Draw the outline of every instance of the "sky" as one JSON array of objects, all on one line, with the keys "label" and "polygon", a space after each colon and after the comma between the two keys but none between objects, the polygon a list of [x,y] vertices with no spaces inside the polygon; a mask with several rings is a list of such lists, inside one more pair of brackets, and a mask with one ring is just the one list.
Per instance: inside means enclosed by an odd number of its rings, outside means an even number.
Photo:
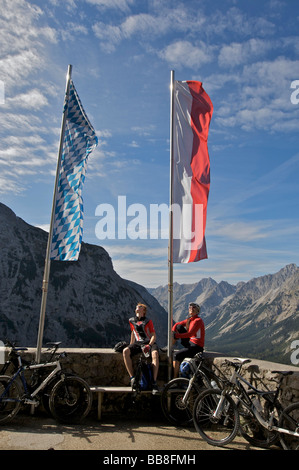
[{"label": "sky", "polygon": [[[298,2],[294,0],[214,0],[59,0],[0,0],[0,200],[29,224],[47,229],[50,222],[67,68],[72,64],[72,78],[84,108],[100,142],[89,158],[83,191],[84,207],[84,242],[102,246],[108,251],[116,271],[120,276],[148,287],[166,285],[168,281],[168,220],[163,219],[156,240],[150,234],[150,209],[159,205],[169,205],[170,74],[173,69],[176,80],[200,80],[214,105],[208,143],[211,167],[211,181],[207,217],[206,236],[208,259],[196,263],[174,264],[174,282],[191,284],[207,277],[234,284],[277,271],[289,263],[299,264],[299,148],[299,19]],[[105,207],[115,218],[115,236],[110,218],[109,231],[100,230]],[[147,227],[133,226],[140,208],[148,217]],[[128,228],[126,236],[119,238],[117,227],[121,222]]]}]

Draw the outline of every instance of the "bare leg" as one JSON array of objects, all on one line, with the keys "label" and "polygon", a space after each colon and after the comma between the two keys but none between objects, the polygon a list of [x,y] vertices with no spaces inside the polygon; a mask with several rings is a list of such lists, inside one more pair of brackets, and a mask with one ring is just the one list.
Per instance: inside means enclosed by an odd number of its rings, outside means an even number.
[{"label": "bare leg", "polygon": [[159,363],[159,356],[158,351],[153,351],[152,354],[152,360],[153,378],[155,382],[156,380],[158,375]]},{"label": "bare leg", "polygon": [[173,361],[174,377],[175,378],[177,378],[179,374],[180,362],[175,360]]},{"label": "bare leg", "polygon": [[130,350],[127,346],[123,351],[123,357],[125,366],[130,377],[132,377],[134,374],[133,368],[132,361],[130,354]]}]

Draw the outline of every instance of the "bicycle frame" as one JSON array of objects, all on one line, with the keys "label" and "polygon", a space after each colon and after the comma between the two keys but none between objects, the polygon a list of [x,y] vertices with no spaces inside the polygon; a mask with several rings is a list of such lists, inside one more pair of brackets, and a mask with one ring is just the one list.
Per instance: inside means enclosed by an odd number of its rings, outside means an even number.
[{"label": "bicycle frame", "polygon": [[206,388],[209,388],[211,384],[209,378],[205,372],[206,371],[208,371],[211,376],[212,374],[212,380],[214,377],[218,380],[221,380],[219,376],[217,378],[216,374],[206,366],[205,366],[203,357],[201,357],[201,359],[196,371],[193,375],[189,381],[189,383],[185,393],[182,399],[182,402],[185,406],[187,402],[189,397],[189,395],[191,390],[194,382],[198,379],[196,378],[201,377]]},{"label": "bicycle frame", "polygon": [[[24,401],[25,404],[37,404],[33,399],[49,382],[61,369],[61,365],[59,361],[55,361],[53,362],[46,363],[27,365],[22,365],[21,362],[19,367],[16,373],[14,374],[4,392],[5,393],[10,388],[11,384],[15,381],[18,376],[20,376],[25,393],[26,395],[28,392],[28,385],[24,373],[25,370],[32,370],[44,368],[49,367],[55,367],[54,369],[41,383],[30,395],[30,398],[25,398]],[[0,400],[2,398],[3,394],[0,396]]]},{"label": "bicycle frame", "polygon": [[190,392],[192,388],[193,384],[197,379],[200,375],[208,384],[208,380],[206,376],[203,371],[199,370],[201,369],[203,360],[202,359],[200,363],[198,366],[196,371],[192,376],[189,381],[189,383],[185,393],[182,399],[182,402],[185,406],[189,398]]},{"label": "bicycle frame", "polygon": [[[278,407],[281,414],[283,409],[277,399],[280,388],[280,386],[277,387],[276,391],[268,391],[260,390],[255,387],[243,377],[240,375],[238,370],[235,370],[232,375],[230,380],[230,384],[235,385],[242,394],[237,394],[233,389],[232,392],[240,402],[241,401],[244,406],[250,410],[261,425],[269,431],[274,431],[291,435],[299,438],[299,432],[294,432],[287,429],[276,426],[273,423],[274,416],[272,415],[268,422],[263,418],[244,387],[241,382],[243,382],[252,390],[258,395],[263,396],[267,402],[272,404]],[[225,388],[221,394],[222,400],[220,399],[216,410],[214,414],[217,418],[219,415],[219,409],[221,412],[221,404],[224,399],[224,395],[229,391]],[[267,395],[273,395],[273,400],[268,397]],[[239,369],[241,369],[242,363]]]}]

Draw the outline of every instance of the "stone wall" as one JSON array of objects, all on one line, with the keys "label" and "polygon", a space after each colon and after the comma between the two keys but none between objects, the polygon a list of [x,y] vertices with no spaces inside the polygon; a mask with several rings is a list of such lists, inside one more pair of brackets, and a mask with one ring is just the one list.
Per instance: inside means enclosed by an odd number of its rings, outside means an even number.
[{"label": "stone wall", "polygon": [[[104,386],[129,386],[129,378],[123,362],[122,353],[117,353],[110,349],[65,349],[67,356],[61,361],[66,371],[71,371],[85,379],[91,386],[99,385]],[[282,394],[282,400],[285,405],[295,401],[299,401],[299,367],[291,366],[252,359],[251,362],[243,366],[243,371],[242,375],[250,382],[259,388],[275,389],[275,388],[281,376],[274,371],[294,370],[295,374],[288,376],[283,379]],[[121,409],[124,406],[118,394],[105,394],[103,406],[104,411]],[[161,388],[168,380],[168,365],[166,353],[160,353],[160,364],[158,380],[158,384]],[[225,365],[225,357],[220,357],[216,354],[210,353],[211,358],[209,360],[213,363],[229,377],[233,370]],[[35,349],[32,348],[22,354],[26,360],[34,359],[35,354]],[[154,405],[157,409],[159,405],[156,396]],[[42,351],[42,359],[48,355]]]}]

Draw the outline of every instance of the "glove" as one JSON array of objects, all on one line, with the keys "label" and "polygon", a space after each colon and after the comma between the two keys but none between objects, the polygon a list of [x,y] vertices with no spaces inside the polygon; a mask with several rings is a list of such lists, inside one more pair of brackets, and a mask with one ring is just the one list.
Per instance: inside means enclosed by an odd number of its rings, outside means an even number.
[{"label": "glove", "polygon": [[145,347],[144,345],[142,349],[144,354],[145,355],[146,355],[150,354],[151,348],[151,346],[149,345],[145,345]]}]

